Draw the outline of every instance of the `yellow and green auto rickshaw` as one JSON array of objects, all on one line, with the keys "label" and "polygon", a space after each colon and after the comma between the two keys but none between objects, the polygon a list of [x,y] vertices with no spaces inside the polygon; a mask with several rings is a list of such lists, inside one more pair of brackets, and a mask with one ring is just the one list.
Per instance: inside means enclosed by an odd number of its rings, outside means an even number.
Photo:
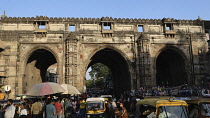
[{"label": "yellow and green auto rickshaw", "polygon": [[188,110],[188,106],[186,102],[182,100],[174,100],[171,98],[167,99],[157,98],[153,98],[155,99],[149,98],[151,99],[144,99],[137,101],[136,108],[136,118],[148,118],[146,117],[153,118],[185,118],[189,118]]},{"label": "yellow and green auto rickshaw", "polygon": [[186,102],[187,102],[190,115],[190,116],[194,114],[195,110],[197,110],[197,116],[195,117],[200,118],[210,118],[210,99],[206,98],[193,98],[195,99],[186,100]]},{"label": "yellow and green auto rickshaw", "polygon": [[86,118],[106,118],[106,111],[105,102],[104,98],[88,98],[86,101]]}]

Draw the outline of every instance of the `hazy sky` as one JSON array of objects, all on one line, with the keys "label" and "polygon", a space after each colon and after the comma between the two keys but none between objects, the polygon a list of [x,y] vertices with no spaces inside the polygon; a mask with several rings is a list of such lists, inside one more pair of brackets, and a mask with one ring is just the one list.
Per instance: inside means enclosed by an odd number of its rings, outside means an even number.
[{"label": "hazy sky", "polygon": [[34,17],[42,15],[52,17],[84,17],[99,18],[103,16],[118,18],[137,18],[160,19],[164,18],[187,19],[197,19],[199,15],[203,20],[210,20],[210,0],[1,0],[0,5],[0,14],[3,14],[3,11],[6,10],[6,15],[10,17]]},{"label": "hazy sky", "polygon": [[[103,17],[124,18],[160,19],[164,18],[187,19],[197,19],[199,15],[203,20],[210,20],[210,0],[0,0],[0,15],[2,15],[4,10],[6,10],[6,15],[9,17],[34,17],[38,16],[59,17],[84,17],[99,18]],[[86,78],[89,78],[88,73]]]}]

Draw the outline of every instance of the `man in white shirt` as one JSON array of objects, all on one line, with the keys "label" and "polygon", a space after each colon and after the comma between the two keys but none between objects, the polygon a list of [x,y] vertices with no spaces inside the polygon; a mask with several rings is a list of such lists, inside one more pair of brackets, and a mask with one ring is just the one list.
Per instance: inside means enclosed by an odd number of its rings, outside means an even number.
[{"label": "man in white shirt", "polygon": [[13,104],[13,100],[12,99],[8,99],[7,101],[7,105],[5,109],[5,111],[4,118],[14,118],[15,112],[15,106]]}]

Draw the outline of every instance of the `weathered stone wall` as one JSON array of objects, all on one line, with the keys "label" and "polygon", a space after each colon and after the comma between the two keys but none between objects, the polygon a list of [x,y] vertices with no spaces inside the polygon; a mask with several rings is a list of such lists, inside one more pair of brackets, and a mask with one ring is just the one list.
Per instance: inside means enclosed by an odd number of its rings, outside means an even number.
[{"label": "weathered stone wall", "polygon": [[[201,56],[207,52],[207,42],[202,20],[188,20],[162,19],[115,19],[107,17],[97,18],[50,18],[41,16],[37,17],[25,18],[7,17],[0,19],[0,47],[3,51],[0,52],[0,76],[5,79],[3,85],[11,84],[12,88],[10,97],[14,97],[15,94],[22,94],[24,90],[22,86],[26,78],[27,62],[29,58],[33,53],[35,51],[39,49],[44,49],[52,53],[55,57],[58,64],[58,83],[65,83],[75,85],[80,91],[84,86],[84,80],[86,71],[94,54],[103,49],[110,48],[121,54],[123,58],[127,61],[129,68],[131,83],[131,89],[135,89],[141,86],[156,86],[156,60],[161,51],[168,48],[172,48],[178,51],[183,57],[186,63],[185,67],[189,78],[187,79],[193,84],[200,84],[200,80],[204,77],[204,72],[201,72],[200,68],[203,67],[203,60],[200,60]],[[70,31],[70,26],[74,26],[76,30]],[[142,27],[143,31],[138,31],[138,26]],[[195,76],[195,80],[192,80],[192,76]],[[109,26],[106,30],[104,26]]]}]

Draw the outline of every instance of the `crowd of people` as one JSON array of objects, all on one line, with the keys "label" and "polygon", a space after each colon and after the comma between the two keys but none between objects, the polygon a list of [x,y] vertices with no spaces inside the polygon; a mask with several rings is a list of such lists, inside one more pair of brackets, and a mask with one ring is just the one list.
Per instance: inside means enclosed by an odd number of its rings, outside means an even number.
[{"label": "crowd of people", "polygon": [[70,118],[70,117],[72,118],[74,113],[76,114],[76,108],[78,104],[77,103],[75,100],[65,98],[61,99],[57,98],[59,99],[41,99],[30,99],[19,101],[18,103],[14,103],[12,99],[8,99],[6,104],[1,103],[0,108],[1,106],[0,113],[0,118]]},{"label": "crowd of people", "polygon": [[0,106],[1,110],[0,108],[0,118],[18,118],[16,117],[21,118],[27,118],[27,114],[26,105],[24,102],[19,104],[19,108],[18,106],[19,109],[16,110],[16,106],[13,104],[13,100],[12,99],[8,99],[7,102],[8,103],[4,106]]},{"label": "crowd of people", "polygon": [[[8,99],[6,104],[1,103],[0,118],[85,118],[86,108],[86,99],[81,96],[76,96],[78,97],[66,97],[54,99],[48,98],[44,99],[27,99],[17,102],[14,103],[12,99]],[[122,97],[117,100],[113,98],[114,99],[109,99],[106,103],[106,110],[107,118],[116,118],[114,117],[121,118],[128,118],[128,114],[134,112],[135,110],[136,98],[133,96],[130,96],[126,97]]]},{"label": "crowd of people", "polygon": [[[88,94],[84,96],[78,96],[60,97],[62,96],[57,97],[57,99],[48,98],[38,99],[29,99],[21,101],[18,103],[13,103],[13,100],[9,99],[6,105],[1,104],[0,107],[0,118],[85,118],[86,103],[85,101],[87,97],[98,97],[102,95],[100,94],[96,94],[93,96],[92,94]],[[106,103],[106,110],[107,118],[128,118],[128,116],[132,117],[132,116],[136,110],[136,104],[138,100],[148,95],[149,96],[158,96],[171,94],[171,90],[160,87],[155,87],[150,90],[146,90],[143,88],[141,88],[135,91],[124,92],[117,97],[113,96],[113,98],[108,100]],[[208,92],[208,89],[203,92]],[[185,89],[184,87],[183,90]]]}]

